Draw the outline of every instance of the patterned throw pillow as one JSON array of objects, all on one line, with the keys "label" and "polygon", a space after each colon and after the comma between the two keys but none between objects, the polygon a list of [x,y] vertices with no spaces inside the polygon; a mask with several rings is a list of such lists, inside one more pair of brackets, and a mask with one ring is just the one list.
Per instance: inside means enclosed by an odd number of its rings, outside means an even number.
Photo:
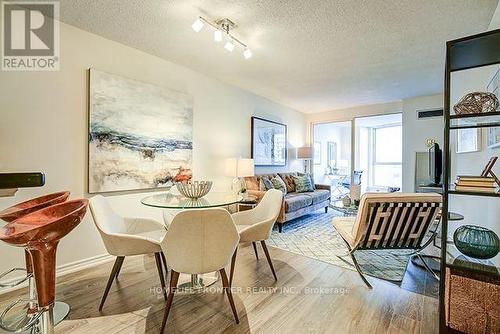
[{"label": "patterned throw pillow", "polygon": [[313,190],[315,190],[316,189],[314,179],[312,175],[313,174],[307,173],[298,173],[298,176],[308,176],[310,178]]},{"label": "patterned throw pillow", "polygon": [[273,184],[269,178],[270,177],[265,176],[261,178],[262,181],[264,185],[265,189],[265,190],[274,189],[274,188]]},{"label": "patterned throw pillow", "polygon": [[273,185],[274,189],[276,189],[282,191],[285,196],[287,193],[287,189],[286,185],[282,179],[278,176],[277,176],[273,178],[272,177],[271,181]]},{"label": "patterned throw pillow", "polygon": [[313,185],[311,181],[311,177],[308,175],[301,175],[303,176],[298,176],[294,177],[294,180],[296,188],[296,192],[298,193],[307,192],[313,192],[314,190]]}]

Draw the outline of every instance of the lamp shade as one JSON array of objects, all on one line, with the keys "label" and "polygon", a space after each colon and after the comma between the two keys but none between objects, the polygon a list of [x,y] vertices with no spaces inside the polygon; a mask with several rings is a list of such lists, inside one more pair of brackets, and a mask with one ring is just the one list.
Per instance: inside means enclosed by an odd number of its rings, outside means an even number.
[{"label": "lamp shade", "polygon": [[226,160],[225,175],[231,177],[241,177],[254,176],[254,159],[232,158]]},{"label": "lamp shade", "polygon": [[313,148],[311,147],[299,147],[301,148],[297,148],[297,159],[304,159],[304,160],[313,158]]}]

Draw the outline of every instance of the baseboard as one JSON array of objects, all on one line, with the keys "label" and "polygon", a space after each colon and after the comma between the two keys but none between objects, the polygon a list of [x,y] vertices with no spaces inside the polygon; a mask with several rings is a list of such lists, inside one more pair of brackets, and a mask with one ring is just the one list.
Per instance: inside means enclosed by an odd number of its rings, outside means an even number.
[{"label": "baseboard", "polygon": [[[102,254],[92,257],[76,261],[59,266],[56,269],[56,277],[60,277],[65,275],[79,271],[102,264],[108,262],[113,261],[114,257],[108,254]],[[0,288],[0,295],[23,288],[27,286],[27,282],[14,287],[10,287]],[[8,284],[18,280],[22,278],[22,276],[18,276],[13,278],[4,281],[1,283]]]}]

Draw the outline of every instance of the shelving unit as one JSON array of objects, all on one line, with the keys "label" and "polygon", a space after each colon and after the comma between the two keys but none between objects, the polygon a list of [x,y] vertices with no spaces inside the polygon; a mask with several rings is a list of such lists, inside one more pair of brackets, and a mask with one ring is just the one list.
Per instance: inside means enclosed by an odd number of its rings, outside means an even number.
[{"label": "shelving unit", "polygon": [[[465,278],[473,282],[480,282],[485,284],[489,287],[500,284],[500,263],[473,259],[461,254],[452,243],[447,243],[448,229],[448,214],[450,207],[450,202],[467,195],[475,201],[497,201],[500,207],[500,191],[492,192],[456,191],[453,186],[452,163],[450,141],[456,130],[464,129],[500,127],[500,111],[480,114],[454,115],[451,106],[451,81],[452,73],[491,65],[500,64],[500,29],[446,42],[445,93],[444,109],[445,117],[444,150],[444,177],[442,225],[441,235],[446,237],[441,238],[441,274],[439,299],[440,323],[440,333],[454,333],[459,332],[451,326],[448,317],[451,312],[451,303],[447,298],[451,299],[452,290],[451,277]],[[477,166],[480,174],[483,162],[478,161]]]}]

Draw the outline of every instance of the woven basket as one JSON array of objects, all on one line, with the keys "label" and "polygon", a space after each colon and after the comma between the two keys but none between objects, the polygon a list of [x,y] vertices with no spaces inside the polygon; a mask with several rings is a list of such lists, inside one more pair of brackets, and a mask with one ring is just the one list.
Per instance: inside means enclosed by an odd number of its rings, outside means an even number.
[{"label": "woven basket", "polygon": [[465,95],[453,108],[457,115],[482,113],[495,112],[499,106],[499,102],[497,97],[493,93],[481,92],[474,92]]}]

